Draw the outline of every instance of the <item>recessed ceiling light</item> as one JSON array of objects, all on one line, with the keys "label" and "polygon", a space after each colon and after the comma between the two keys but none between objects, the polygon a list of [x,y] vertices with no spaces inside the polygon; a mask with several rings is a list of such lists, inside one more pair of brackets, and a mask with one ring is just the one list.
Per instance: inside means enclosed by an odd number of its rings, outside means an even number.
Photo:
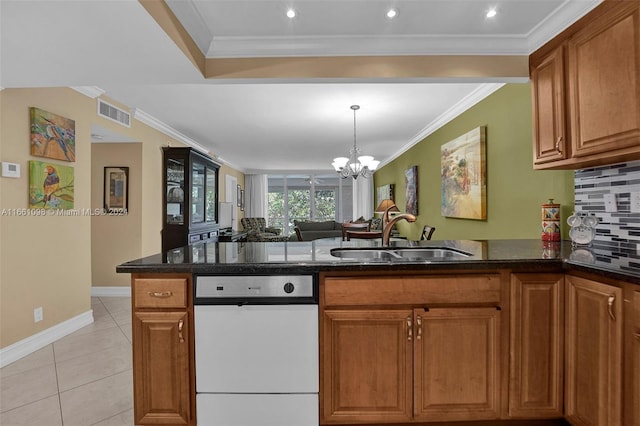
[{"label": "recessed ceiling light", "polygon": [[497,14],[497,12],[495,8],[491,8],[493,9],[488,10],[486,14],[487,19],[488,18],[492,18],[496,16]]},{"label": "recessed ceiling light", "polygon": [[296,14],[295,10],[291,9],[288,9],[286,13],[286,16],[291,19],[295,17],[296,15]]},{"label": "recessed ceiling light", "polygon": [[389,9],[386,13],[387,18],[392,19],[397,16],[398,12],[397,10],[392,8],[393,9]]}]

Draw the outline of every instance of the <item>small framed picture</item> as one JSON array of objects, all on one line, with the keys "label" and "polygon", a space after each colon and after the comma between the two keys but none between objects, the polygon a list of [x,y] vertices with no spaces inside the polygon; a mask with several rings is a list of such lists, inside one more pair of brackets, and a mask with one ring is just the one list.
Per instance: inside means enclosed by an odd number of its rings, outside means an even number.
[{"label": "small framed picture", "polygon": [[104,167],[104,208],[107,212],[114,213],[126,213],[128,210],[128,181],[129,167]]},{"label": "small framed picture", "polygon": [[241,186],[239,185],[237,185],[237,207],[242,207],[242,193]]},{"label": "small framed picture", "polygon": [[245,191],[241,189],[240,206],[241,211],[244,211],[245,207]]}]

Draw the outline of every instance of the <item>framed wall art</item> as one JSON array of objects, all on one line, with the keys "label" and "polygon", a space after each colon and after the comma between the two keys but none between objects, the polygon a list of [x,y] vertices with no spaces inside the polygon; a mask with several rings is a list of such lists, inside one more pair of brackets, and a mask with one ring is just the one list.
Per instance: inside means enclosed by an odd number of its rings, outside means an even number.
[{"label": "framed wall art", "polygon": [[75,121],[40,109],[35,107],[30,107],[30,133],[31,155],[40,157],[44,157],[64,161],[75,162]]},{"label": "framed wall art", "polygon": [[73,209],[74,205],[74,168],[69,166],[65,166],[53,163],[29,160],[29,209],[55,209],[64,210]]},{"label": "framed wall art", "polygon": [[414,215],[418,215],[418,166],[413,166],[406,170],[405,171],[406,202],[406,212]]},{"label": "framed wall art", "polygon": [[128,181],[129,167],[104,167],[104,208],[107,212],[114,213],[126,213],[128,210]]},{"label": "framed wall art", "polygon": [[486,220],[486,126],[480,126],[461,136],[441,146],[441,212],[443,216],[456,218]]},{"label": "framed wall art", "polygon": [[242,207],[242,192],[241,187],[238,183],[237,188],[237,207]]},{"label": "framed wall art", "polygon": [[242,190],[239,192],[241,193],[240,200],[240,207],[241,211],[244,211],[245,209],[245,192],[246,191]]}]

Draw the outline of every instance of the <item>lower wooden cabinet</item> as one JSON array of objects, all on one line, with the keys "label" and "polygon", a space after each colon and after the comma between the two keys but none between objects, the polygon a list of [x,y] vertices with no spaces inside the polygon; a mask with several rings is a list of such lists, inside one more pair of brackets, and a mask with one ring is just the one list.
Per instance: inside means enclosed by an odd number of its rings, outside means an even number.
[{"label": "lower wooden cabinet", "polygon": [[511,278],[511,324],[510,347],[509,416],[513,418],[559,418],[563,416],[564,377],[564,274],[513,274]]},{"label": "lower wooden cabinet", "polygon": [[323,352],[322,423],[383,423],[424,421],[494,419],[499,417],[500,397],[500,310],[493,308],[452,308],[383,310],[328,310],[324,311]]},{"label": "lower wooden cabinet", "polygon": [[334,423],[366,422],[381,423],[408,421],[412,416],[412,335],[412,310],[326,310],[323,321],[324,333],[322,354],[323,358],[323,386],[321,390],[324,420]]},{"label": "lower wooden cabinet", "polygon": [[493,307],[470,308],[451,308],[417,309],[413,311],[414,331],[414,419],[422,421],[438,421],[496,419],[500,417],[500,310]]},{"label": "lower wooden cabinet", "polygon": [[136,424],[157,424],[190,425],[190,386],[188,348],[185,337],[189,331],[187,312],[135,312],[133,319],[134,352],[133,356],[135,416]]},{"label": "lower wooden cabinet", "polygon": [[137,274],[132,277],[133,310],[132,315],[132,334],[134,402],[134,420],[136,425],[195,425],[195,395],[193,362],[192,303],[189,296],[191,292],[191,276],[175,274],[152,275],[148,274]]},{"label": "lower wooden cabinet", "polygon": [[629,320],[628,327],[625,331],[625,343],[629,342],[626,348],[626,357],[625,372],[624,377],[627,381],[625,388],[625,424],[636,425],[640,425],[640,290],[638,286],[629,284],[625,289],[625,301],[629,301]]},{"label": "lower wooden cabinet", "polygon": [[623,301],[621,288],[574,276],[568,274],[565,279],[567,284],[566,327],[567,350],[566,357],[567,380],[566,389],[566,418],[575,426],[581,425],[596,426],[616,426],[623,425],[622,416],[623,319]]}]

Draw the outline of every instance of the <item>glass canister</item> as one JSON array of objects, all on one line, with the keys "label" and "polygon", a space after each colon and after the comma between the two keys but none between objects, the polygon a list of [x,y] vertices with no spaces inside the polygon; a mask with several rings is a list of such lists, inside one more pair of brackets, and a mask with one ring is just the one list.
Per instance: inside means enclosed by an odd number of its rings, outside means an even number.
[{"label": "glass canister", "polygon": [[553,203],[553,199],[549,199],[549,202],[541,205],[542,209],[542,230],[541,237],[543,241],[561,241],[560,228],[560,204]]}]

